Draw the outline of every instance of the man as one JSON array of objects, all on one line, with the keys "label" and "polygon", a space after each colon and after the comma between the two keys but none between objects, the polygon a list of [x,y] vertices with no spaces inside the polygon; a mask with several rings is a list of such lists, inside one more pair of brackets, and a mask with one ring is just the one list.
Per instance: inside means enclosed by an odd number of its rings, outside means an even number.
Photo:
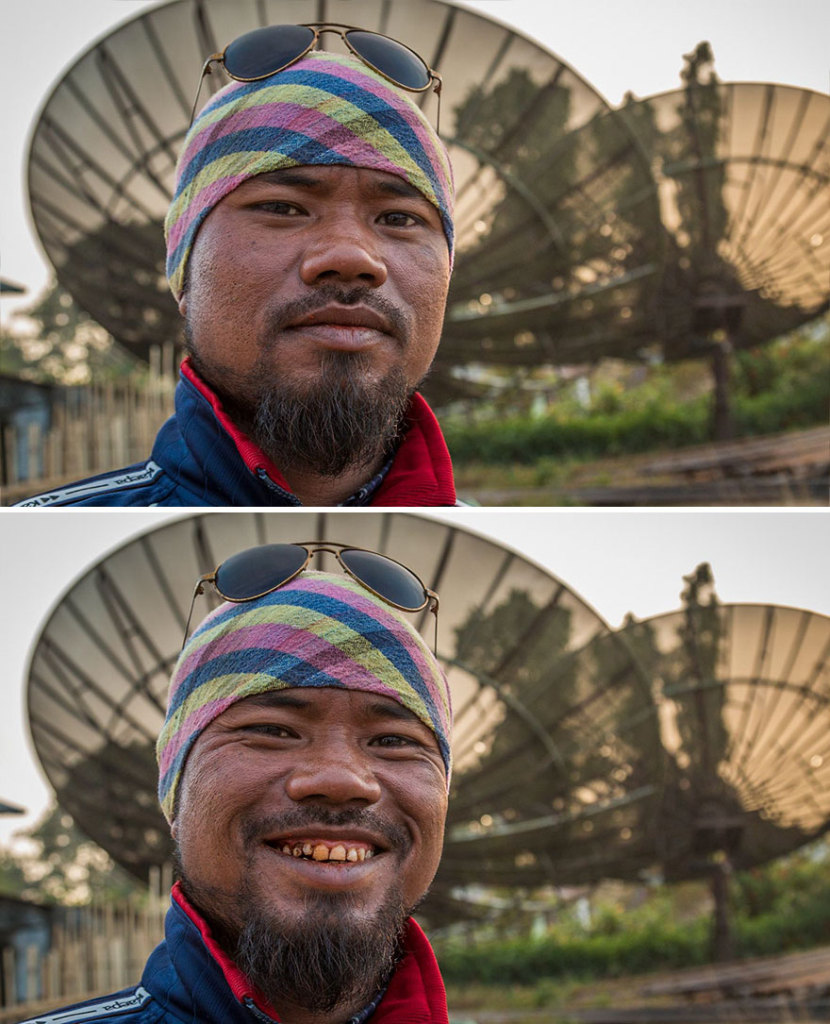
[{"label": "man", "polygon": [[225,603],[208,616],[183,649],[172,678],[167,715],[158,740],[160,801],[176,843],[179,873],[165,925],[165,939],[150,956],[139,986],[38,1019],[44,1024],[106,1020],[112,1024],[291,1022],[295,1024],[412,1024],[447,1024],[446,997],[431,946],[409,915],[429,887],[441,855],[450,765],[449,738],[451,715],[447,681],[432,652],[402,614],[354,580],[334,574],[306,572],[268,595],[243,603]]},{"label": "man", "polygon": [[446,149],[417,104],[355,57],[317,51],[261,81],[230,83],[205,106],[185,138],[166,224],[168,280],[186,324],[187,351],[176,396],[176,413],[160,430],[149,461],[82,481],[24,501],[22,506],[113,505],[122,506],[455,505],[451,462],[439,426],[417,388],[430,368],[441,334],[453,253],[452,176]]}]

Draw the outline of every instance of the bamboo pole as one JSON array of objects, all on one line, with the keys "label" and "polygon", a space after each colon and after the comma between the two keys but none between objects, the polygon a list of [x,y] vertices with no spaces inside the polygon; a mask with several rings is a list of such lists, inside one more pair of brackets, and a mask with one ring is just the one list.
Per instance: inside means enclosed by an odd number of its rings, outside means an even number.
[{"label": "bamboo pole", "polygon": [[14,1005],[18,1000],[18,992],[16,980],[16,957],[13,949],[9,947],[3,948],[2,964],[4,987],[7,1005]]}]

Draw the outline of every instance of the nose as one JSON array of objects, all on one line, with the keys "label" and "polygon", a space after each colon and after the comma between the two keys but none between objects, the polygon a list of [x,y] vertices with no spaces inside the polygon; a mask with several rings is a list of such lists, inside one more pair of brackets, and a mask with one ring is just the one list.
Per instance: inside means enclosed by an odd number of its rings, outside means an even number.
[{"label": "nose", "polygon": [[381,798],[381,787],[368,761],[367,755],[354,743],[333,743],[329,741],[324,748],[316,747],[305,752],[285,782],[286,794],[295,802],[316,802],[337,805],[359,804],[368,805],[376,803]]},{"label": "nose", "polygon": [[379,250],[379,241],[368,224],[364,223],[358,216],[347,210],[341,210],[335,218],[328,218],[319,225],[320,229],[310,241],[301,260],[300,275],[304,284],[311,286],[326,282],[340,282],[375,287],[381,286],[387,280],[387,268]]}]

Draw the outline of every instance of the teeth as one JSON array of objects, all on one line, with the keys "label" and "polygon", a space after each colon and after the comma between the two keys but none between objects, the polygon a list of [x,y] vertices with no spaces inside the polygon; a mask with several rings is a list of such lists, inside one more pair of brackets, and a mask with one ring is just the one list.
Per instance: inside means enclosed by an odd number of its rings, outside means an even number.
[{"label": "teeth", "polygon": [[344,844],[337,844],[331,848],[321,843],[315,845],[310,842],[306,841],[302,843],[293,844],[285,843],[280,847],[282,853],[293,858],[310,858],[317,862],[362,862],[373,857],[374,852],[361,847],[348,847]]}]

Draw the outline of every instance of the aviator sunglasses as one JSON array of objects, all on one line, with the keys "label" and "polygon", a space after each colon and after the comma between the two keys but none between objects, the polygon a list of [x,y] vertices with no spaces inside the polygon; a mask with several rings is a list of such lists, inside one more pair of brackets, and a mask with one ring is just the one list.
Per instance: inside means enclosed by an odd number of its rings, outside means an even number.
[{"label": "aviator sunglasses", "polygon": [[305,542],[272,544],[249,548],[226,559],[215,570],[200,577],[195,586],[188,615],[182,649],[187,640],[196,597],[204,593],[204,585],[210,585],[225,600],[239,604],[262,597],[289,583],[306,568],[315,554],[322,552],[333,554],[345,573],[374,595],[399,610],[415,613],[429,607],[435,616],[435,651],[437,655],[437,629],[438,595],[427,587],[414,572],[392,558],[370,550],[331,542]]},{"label": "aviator sunglasses", "polygon": [[202,69],[197,93],[193,104],[189,125],[193,123],[204,77],[212,72],[212,64],[221,64],[232,79],[244,82],[258,81],[287,68],[318,46],[321,34],[331,31],[341,37],[349,51],[392,84],[412,92],[421,93],[433,87],[438,98],[438,121],[440,117],[441,78],[415,51],[395,40],[382,34],[338,23],[321,22],[296,25],[276,25],[259,28],[244,34],[226,46],[224,50],[208,57]]}]

